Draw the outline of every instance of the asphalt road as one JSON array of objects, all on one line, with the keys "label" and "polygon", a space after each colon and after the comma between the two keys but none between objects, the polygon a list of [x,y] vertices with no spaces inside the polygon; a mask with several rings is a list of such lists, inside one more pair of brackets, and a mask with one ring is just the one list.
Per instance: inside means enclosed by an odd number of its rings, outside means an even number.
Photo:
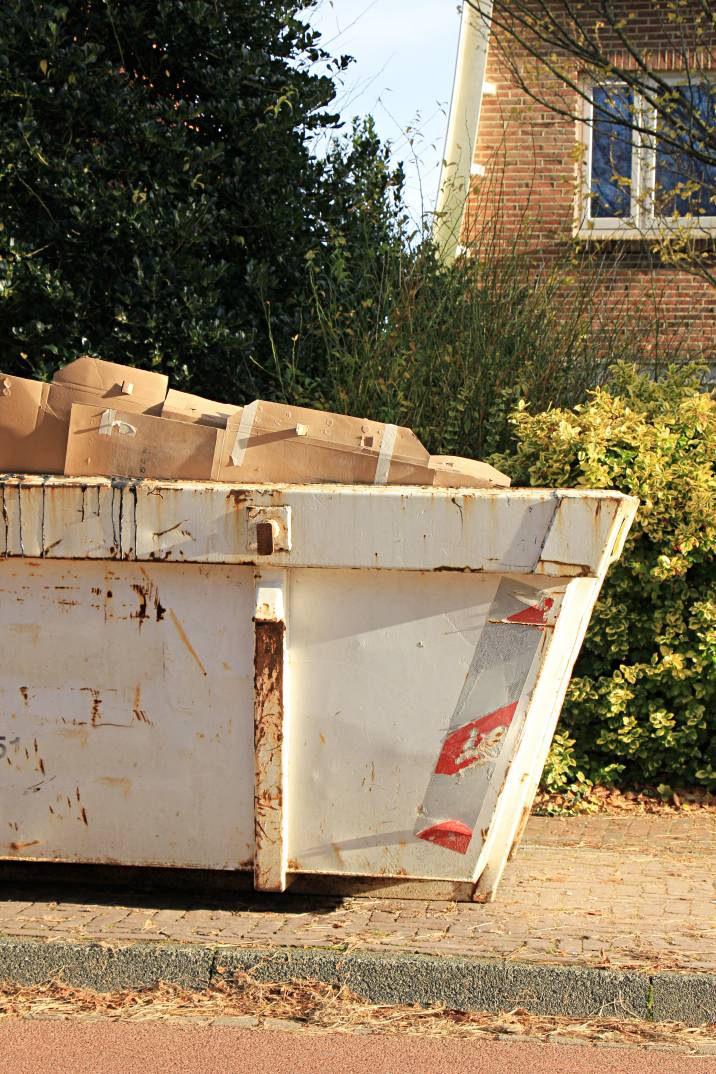
[{"label": "asphalt road", "polygon": [[185,1024],[169,1021],[142,1022],[58,1020],[32,1020],[4,1018],[0,1021],[0,1072],[10,1074],[409,1074],[570,1074],[716,1074],[716,1057],[692,1057],[665,1051],[519,1042],[482,1041],[390,1035],[318,1034]]}]

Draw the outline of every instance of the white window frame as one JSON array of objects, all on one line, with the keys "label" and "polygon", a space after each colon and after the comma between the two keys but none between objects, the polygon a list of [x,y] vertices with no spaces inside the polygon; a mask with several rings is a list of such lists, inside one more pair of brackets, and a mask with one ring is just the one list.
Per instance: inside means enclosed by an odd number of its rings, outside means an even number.
[{"label": "white window frame", "polygon": [[[685,228],[699,237],[713,237],[716,233],[716,215],[689,215],[677,217],[655,215],[653,206],[654,202],[657,142],[654,135],[632,131],[631,211],[629,217],[611,217],[591,218],[589,214],[592,200],[590,181],[592,158],[593,106],[590,95],[596,84],[584,81],[582,85],[584,107],[577,131],[578,141],[584,148],[580,166],[574,233],[577,238],[599,240],[662,239],[676,228]],[[641,94],[633,91],[634,113],[637,122],[651,131],[656,131],[657,113],[656,108],[646,103]],[[687,84],[688,80],[684,74],[672,73],[662,75],[663,80],[673,85]],[[626,84],[615,80],[612,84],[615,88]],[[716,83],[716,71],[708,77]]]}]

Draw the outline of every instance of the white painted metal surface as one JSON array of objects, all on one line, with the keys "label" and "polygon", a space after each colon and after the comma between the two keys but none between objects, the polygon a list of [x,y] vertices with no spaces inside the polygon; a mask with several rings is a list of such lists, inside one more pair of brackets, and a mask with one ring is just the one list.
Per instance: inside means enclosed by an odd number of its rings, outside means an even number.
[{"label": "white painted metal surface", "polygon": [[339,877],[423,878],[451,883],[476,898],[491,899],[533,797],[576,655],[609,562],[618,555],[635,511],[635,501],[613,492],[498,491],[338,486],[262,486],[6,477],[0,481],[0,626],[1,857],[248,870],[258,888],[272,890]]},{"label": "white painted metal surface", "polygon": [[433,230],[433,237],[440,254],[447,263],[452,262],[460,249],[462,220],[470,189],[470,176],[475,174],[473,158],[478,135],[482,98],[486,91],[485,78],[493,0],[463,0],[459,40]]}]

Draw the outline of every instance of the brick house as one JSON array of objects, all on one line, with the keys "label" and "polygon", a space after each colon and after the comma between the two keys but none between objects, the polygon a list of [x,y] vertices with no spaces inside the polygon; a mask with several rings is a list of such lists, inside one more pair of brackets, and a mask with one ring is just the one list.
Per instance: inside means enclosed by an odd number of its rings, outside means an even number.
[{"label": "brick house", "polygon": [[[589,2],[574,4],[589,34],[595,34],[615,73],[612,79],[590,77],[589,67],[566,51],[554,50],[551,72],[505,29],[511,4],[484,7],[482,19],[470,5],[465,5],[453,93],[435,235],[449,255],[469,246],[487,219],[499,221],[500,240],[520,244],[537,263],[560,257],[569,248],[578,252],[576,264],[586,273],[598,261],[605,282],[604,302],[626,299],[635,311],[657,321],[664,349],[679,341],[689,353],[713,360],[716,349],[716,270],[711,281],[682,267],[685,256],[710,258],[716,232],[716,165],[700,160],[658,141],[659,100],[669,100],[671,110],[689,106],[689,115],[716,123],[716,52],[701,34],[691,43],[663,14],[668,9],[641,0],[615,1],[614,8],[628,16],[628,43],[589,16]],[[661,87],[641,93],[620,80],[645,59]],[[554,18],[565,10],[565,0],[546,0]],[[654,135],[631,129],[633,116],[637,127],[647,127]]]}]

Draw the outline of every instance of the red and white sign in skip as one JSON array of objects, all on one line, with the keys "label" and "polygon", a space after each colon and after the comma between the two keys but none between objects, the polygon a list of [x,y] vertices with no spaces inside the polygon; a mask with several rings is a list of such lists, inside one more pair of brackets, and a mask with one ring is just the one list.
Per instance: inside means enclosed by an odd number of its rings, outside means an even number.
[{"label": "red and white sign in skip", "polygon": [[545,632],[556,616],[560,592],[540,589],[511,578],[504,578],[498,587],[485,625],[481,633],[419,813],[415,834],[422,839],[459,854],[466,854],[473,836],[474,826],[498,759],[509,740],[513,742],[520,730],[526,705],[520,704]]}]

